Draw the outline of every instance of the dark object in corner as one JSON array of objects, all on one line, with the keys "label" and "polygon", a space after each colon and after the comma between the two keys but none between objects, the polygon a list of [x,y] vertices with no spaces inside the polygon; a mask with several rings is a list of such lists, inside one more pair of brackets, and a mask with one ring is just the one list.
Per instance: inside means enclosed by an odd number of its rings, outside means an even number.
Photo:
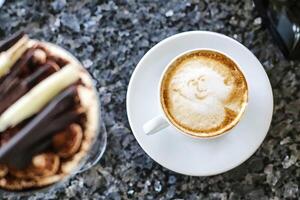
[{"label": "dark object in corner", "polygon": [[253,0],[255,4],[256,8],[259,12],[259,13],[262,18],[264,25],[268,27],[272,35],[285,56],[289,59],[296,59],[300,60],[300,0]]},{"label": "dark object in corner", "polygon": [[20,39],[25,35],[25,32],[24,31],[20,31],[12,35],[7,39],[3,41],[0,41],[0,52],[5,51],[7,50],[15,44]]}]

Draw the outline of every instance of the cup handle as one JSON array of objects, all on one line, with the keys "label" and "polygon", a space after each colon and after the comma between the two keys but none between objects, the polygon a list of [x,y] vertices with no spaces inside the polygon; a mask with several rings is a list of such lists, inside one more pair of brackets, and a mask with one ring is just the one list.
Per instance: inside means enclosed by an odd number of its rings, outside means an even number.
[{"label": "cup handle", "polygon": [[149,135],[156,133],[161,130],[169,126],[169,124],[166,119],[162,116],[158,116],[154,118],[147,122],[143,125],[143,129],[146,134]]}]

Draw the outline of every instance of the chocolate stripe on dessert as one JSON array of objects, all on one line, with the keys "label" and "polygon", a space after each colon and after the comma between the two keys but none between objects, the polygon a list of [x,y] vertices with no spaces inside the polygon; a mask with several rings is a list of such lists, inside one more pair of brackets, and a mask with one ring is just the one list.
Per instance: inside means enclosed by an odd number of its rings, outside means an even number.
[{"label": "chocolate stripe on dessert", "polygon": [[57,64],[53,61],[50,59],[47,60],[47,56],[45,52],[37,47],[33,47],[28,49],[14,65],[11,69],[9,73],[0,78],[0,96],[5,94],[5,91],[9,90],[11,82],[15,82],[13,81],[18,78],[22,79],[27,77],[34,73],[37,70],[43,66],[47,62],[51,62],[53,66],[54,65],[59,68]]},{"label": "chocolate stripe on dessert", "polygon": [[0,43],[0,52],[5,51],[15,44],[18,41],[24,36],[24,32],[22,31],[20,32],[18,32],[12,35],[12,36],[5,40],[1,42]]},{"label": "chocolate stripe on dessert", "polygon": [[48,61],[38,69],[37,70],[37,71],[32,74],[32,75],[25,79],[24,83],[30,87],[31,88],[37,84],[39,82],[46,78],[50,75],[60,70],[59,66],[54,62],[52,61]]},{"label": "chocolate stripe on dessert", "polygon": [[[7,104],[12,104],[18,99],[13,99],[7,96],[10,94],[6,94],[14,90],[19,87],[21,80],[26,79],[27,76],[31,80],[35,79],[34,83],[29,83],[32,85],[28,88],[30,89],[36,84],[54,72],[59,70],[59,66],[55,62],[51,60],[47,60],[47,56],[45,52],[37,47],[32,48],[28,49],[15,65],[12,67],[11,72],[0,78],[0,101],[3,102],[7,102],[3,99],[9,99],[10,101],[6,103],[6,106],[0,104],[0,114],[2,114],[4,108],[7,108]],[[23,90],[23,94],[27,92],[29,90]],[[40,76],[40,78],[36,79],[37,76]],[[42,71],[46,71],[45,75]],[[49,67],[53,69],[48,70]],[[44,69],[45,66],[48,69]],[[30,76],[34,76],[31,79]],[[18,96],[19,99],[22,96]]]},{"label": "chocolate stripe on dessert", "polygon": [[[30,71],[29,67],[29,63],[33,56],[34,49],[33,48],[29,48],[31,49],[28,49],[15,65],[11,68],[10,73],[7,74],[2,77],[0,77],[0,100],[3,101],[1,98],[5,98],[4,97],[8,91],[15,87],[17,87],[21,80],[27,76],[29,75]],[[0,113],[1,115],[1,111]]]},{"label": "chocolate stripe on dessert", "polygon": [[[77,88],[73,86],[64,91],[53,100],[37,115],[23,128],[10,140],[4,145],[0,149],[0,162],[15,166],[16,167],[21,167],[26,165],[26,161],[39,151],[44,150],[37,147],[46,143],[43,142],[47,141],[52,141],[48,138],[53,134],[64,129],[72,123],[77,122],[84,112],[84,109],[74,109],[74,105],[79,104],[78,95]],[[42,148],[46,148],[45,146]]]},{"label": "chocolate stripe on dessert", "polygon": [[0,53],[0,77],[4,76],[6,74],[10,71],[10,69],[18,60],[23,54],[31,45],[31,44],[29,41],[29,40],[28,36],[24,35],[19,41],[6,51]]},{"label": "chocolate stripe on dessert", "polygon": [[17,79],[15,79],[15,82],[12,82],[13,87],[11,87],[11,88],[5,95],[1,96],[0,113],[1,114],[14,102],[25,94],[29,89],[27,85],[23,84],[18,84],[19,80]]},{"label": "chocolate stripe on dessert", "polygon": [[77,81],[80,77],[80,70],[79,66],[70,64],[45,79],[33,88],[27,93],[18,100],[5,111],[0,117],[0,132],[6,131],[5,130],[10,127],[13,127],[24,120],[30,117],[38,112],[50,101],[63,90],[69,86]]},{"label": "chocolate stripe on dessert", "polygon": [[4,91],[10,89],[8,88],[11,82],[18,77],[22,76],[22,77],[26,76],[29,72],[29,65],[30,61],[33,57],[35,49],[33,48],[29,48],[12,67],[10,71],[10,73],[8,73],[0,78],[0,94],[2,95],[6,92]]},{"label": "chocolate stripe on dessert", "polygon": [[[26,141],[26,138],[22,139],[24,141],[20,144],[16,144],[13,151],[8,153],[6,157],[3,162],[1,156],[1,150],[0,153],[0,162],[12,167],[16,168],[21,169],[26,166],[33,156],[37,154],[42,152],[50,147],[53,134],[63,130],[70,124],[78,121],[82,117],[84,113],[80,110],[73,110],[75,111],[70,111],[59,117],[59,118],[52,121],[51,120],[47,122],[48,125],[41,126],[39,123],[36,127],[30,134],[29,140]],[[42,136],[36,137],[36,135],[42,133]]]},{"label": "chocolate stripe on dessert", "polygon": [[[42,125],[38,124],[35,131],[34,129],[31,133],[28,133],[32,136],[27,144],[26,139],[24,139],[24,145],[18,143],[18,150],[13,152],[12,154],[8,156],[9,158],[6,163],[8,166],[12,166],[20,169],[26,166],[32,157],[38,153],[42,152],[51,146],[51,141],[52,135],[58,132],[63,130],[70,124],[74,122],[78,122],[84,115],[83,110],[78,109],[71,111],[65,113],[61,116],[59,118],[47,121],[47,124]],[[37,138],[36,135],[42,132]],[[1,161],[1,154],[0,156],[0,163]]]},{"label": "chocolate stripe on dessert", "polygon": [[28,77],[22,81],[18,78],[13,79],[8,86],[2,86],[6,89],[2,92],[0,88],[1,93],[0,100],[1,101],[0,108],[0,114],[1,114],[11,105],[37,84],[44,79],[55,72],[59,70],[59,67],[54,62],[48,61],[45,65],[41,66],[38,70]]}]

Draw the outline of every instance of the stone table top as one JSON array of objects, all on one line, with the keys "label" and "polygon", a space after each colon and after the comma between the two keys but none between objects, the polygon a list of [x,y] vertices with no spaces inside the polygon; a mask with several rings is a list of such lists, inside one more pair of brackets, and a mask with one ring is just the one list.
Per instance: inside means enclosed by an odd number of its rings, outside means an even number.
[{"label": "stone table top", "polygon": [[[104,119],[108,133],[108,144],[106,152],[100,162],[90,170],[74,177],[63,188],[47,193],[31,193],[28,199],[156,199],[186,199],[190,200],[205,199],[227,200],[244,199],[258,200],[263,199],[300,199],[299,185],[300,181],[300,123],[299,119],[300,103],[300,62],[286,60],[272,40],[268,31],[262,27],[261,19],[255,10],[251,0],[206,0],[138,1],[132,0],[98,1],[94,0],[68,1],[64,0],[46,1],[25,0],[19,1],[7,1],[0,10],[0,40],[18,30],[23,29],[30,30],[29,34],[33,38],[55,43],[65,48],[74,54],[90,72],[97,82],[97,87],[99,91],[104,109]],[[270,79],[273,89],[275,106],[272,124],[269,132],[263,144],[253,156],[242,165],[226,173],[210,177],[191,177],[177,174],[162,167],[147,156],[138,144],[131,131],[127,118],[125,105],[127,86],[131,75],[137,63],[150,48],[163,39],[174,34],[192,30],[207,30],[219,32],[234,38],[246,46],[256,55],[263,65]],[[0,194],[0,199],[17,199],[17,194]]]}]

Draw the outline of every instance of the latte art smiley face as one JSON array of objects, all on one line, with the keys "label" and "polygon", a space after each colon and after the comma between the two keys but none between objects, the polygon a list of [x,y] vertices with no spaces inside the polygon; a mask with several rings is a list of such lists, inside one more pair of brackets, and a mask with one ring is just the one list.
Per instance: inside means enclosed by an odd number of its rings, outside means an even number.
[{"label": "latte art smiley face", "polygon": [[188,99],[193,102],[202,101],[210,97],[218,99],[219,101],[223,101],[228,98],[232,89],[232,85],[226,85],[224,81],[224,77],[223,77],[213,70],[208,68],[207,70],[204,65],[203,67],[202,64],[203,63],[195,61],[191,61],[185,64],[184,68],[177,73],[173,78],[172,83],[171,81],[172,88],[174,92],[178,92],[182,97]]},{"label": "latte art smiley face", "polygon": [[161,87],[161,101],[164,110],[167,116],[176,127],[186,132],[196,135],[213,135],[221,133],[233,127],[238,122],[247,102],[247,85],[242,73],[237,67],[235,63],[224,55],[216,52],[204,50],[200,50],[183,56],[176,60],[168,70],[163,79]]}]

